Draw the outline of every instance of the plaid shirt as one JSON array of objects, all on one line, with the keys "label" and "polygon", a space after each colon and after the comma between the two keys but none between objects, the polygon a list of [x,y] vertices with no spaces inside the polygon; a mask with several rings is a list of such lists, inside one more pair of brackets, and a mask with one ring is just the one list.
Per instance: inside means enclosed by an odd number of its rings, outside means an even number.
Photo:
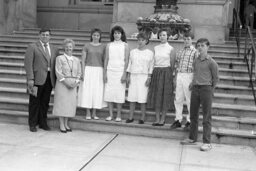
[{"label": "plaid shirt", "polygon": [[196,49],[192,46],[188,47],[186,47],[181,50],[177,55],[177,60],[176,64],[177,72],[186,73],[192,73],[193,71],[193,64],[194,60],[197,56]]}]

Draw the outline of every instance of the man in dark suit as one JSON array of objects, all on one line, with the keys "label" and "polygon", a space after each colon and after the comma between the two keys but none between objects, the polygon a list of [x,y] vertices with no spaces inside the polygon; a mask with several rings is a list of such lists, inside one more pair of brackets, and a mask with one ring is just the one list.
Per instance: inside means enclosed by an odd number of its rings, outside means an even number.
[{"label": "man in dark suit", "polygon": [[29,100],[29,117],[28,121],[31,132],[36,132],[37,130],[36,126],[39,125],[39,128],[49,131],[50,129],[47,124],[47,113],[49,106],[50,97],[53,86],[54,87],[56,79],[55,72],[55,59],[59,54],[59,50],[55,47],[49,43],[50,37],[50,32],[51,33],[49,29],[41,29],[39,32],[39,41],[28,46],[25,56],[25,60],[24,63],[26,72],[27,80],[27,84],[29,95],[30,93]]}]

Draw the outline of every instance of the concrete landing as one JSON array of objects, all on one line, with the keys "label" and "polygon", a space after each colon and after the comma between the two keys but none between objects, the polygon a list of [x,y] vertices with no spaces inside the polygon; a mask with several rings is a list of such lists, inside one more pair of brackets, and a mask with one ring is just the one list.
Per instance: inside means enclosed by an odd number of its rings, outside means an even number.
[{"label": "concrete landing", "polygon": [[78,130],[73,130],[73,132],[65,134],[61,133],[56,129],[47,132],[40,129],[35,133],[28,132],[28,127],[23,125],[0,123],[0,170],[5,171],[89,171],[179,171],[256,171],[256,149],[246,146],[240,146],[213,144],[213,149],[208,152],[203,152],[199,151],[201,143],[190,146],[184,146],[180,145],[178,140],[133,136],[114,134],[93,132],[89,132]]}]

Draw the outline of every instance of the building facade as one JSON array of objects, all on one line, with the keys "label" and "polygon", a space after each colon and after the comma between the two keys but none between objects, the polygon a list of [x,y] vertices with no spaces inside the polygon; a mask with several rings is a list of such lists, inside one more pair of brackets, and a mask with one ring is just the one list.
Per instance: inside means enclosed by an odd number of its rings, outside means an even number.
[{"label": "building facade", "polygon": [[[138,17],[146,17],[153,13],[156,0],[53,0],[0,0],[0,34],[9,34],[16,30],[24,28],[46,27],[62,29],[87,30],[94,27],[98,27],[107,32],[113,25],[118,24],[124,27],[127,35],[130,35],[137,31],[136,21]],[[177,2],[178,8],[178,14],[185,18],[190,19],[195,38],[204,37],[208,37],[213,42],[223,42],[229,34],[229,29],[232,27],[233,7],[240,11],[240,16],[242,16],[245,1],[239,0],[178,0]]]}]

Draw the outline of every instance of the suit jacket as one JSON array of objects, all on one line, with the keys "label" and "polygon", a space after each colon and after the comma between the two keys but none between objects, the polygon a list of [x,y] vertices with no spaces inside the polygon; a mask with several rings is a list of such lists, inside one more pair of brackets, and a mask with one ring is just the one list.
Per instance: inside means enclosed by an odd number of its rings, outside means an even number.
[{"label": "suit jacket", "polygon": [[[40,41],[37,42],[29,45],[27,49],[25,54],[25,58],[24,62],[27,79],[28,80],[34,80],[34,84],[37,85],[43,85],[45,82],[47,77],[48,69],[48,59],[44,49]],[[50,75],[51,81],[53,88],[55,85],[56,80],[55,69],[55,62],[56,58],[59,54],[59,49],[50,44],[49,45],[51,53],[50,64]]]}]

